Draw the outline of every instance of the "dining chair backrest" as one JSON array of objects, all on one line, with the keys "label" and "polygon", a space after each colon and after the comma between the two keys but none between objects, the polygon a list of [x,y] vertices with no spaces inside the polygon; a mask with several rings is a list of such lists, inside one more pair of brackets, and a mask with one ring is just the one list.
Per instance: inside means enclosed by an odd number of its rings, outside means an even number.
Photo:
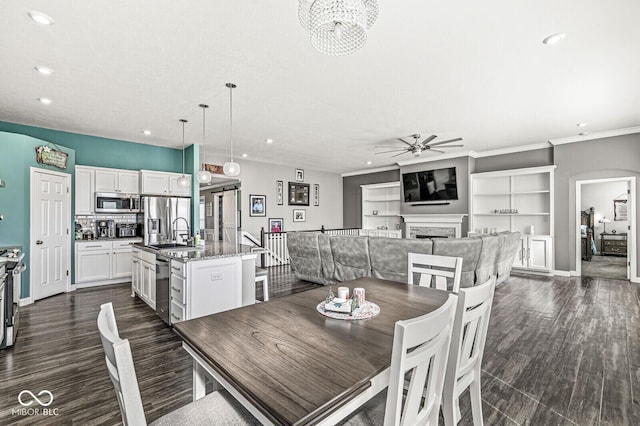
[{"label": "dining chair backrest", "polygon": [[[419,275],[418,285],[426,287],[430,287],[446,291],[449,290],[455,293],[459,292],[462,264],[462,258],[418,253],[408,253],[408,283],[413,285],[415,280],[414,274]],[[447,285],[450,281],[451,286]]]},{"label": "dining chair backrest", "polygon": [[[396,322],[395,326],[390,373],[390,379],[385,409],[384,426],[399,425],[414,425],[437,424],[446,366],[455,312],[457,295],[450,294],[445,304],[433,312],[416,318]],[[404,382],[407,375],[410,377],[406,396],[403,401]]]},{"label": "dining chair backrest", "polygon": [[130,345],[128,339],[121,339],[119,335],[112,303],[101,305],[97,323],[104,349],[107,368],[115,389],[124,425],[146,425],[146,421],[134,366]]},{"label": "dining chair backrest", "polygon": [[444,415],[446,424],[457,424],[459,417],[458,397],[462,391],[471,386],[472,409],[475,425],[482,425],[482,420],[480,388],[481,363],[485,345],[496,281],[496,276],[491,276],[485,283],[472,287],[459,289],[458,297],[444,388]]}]

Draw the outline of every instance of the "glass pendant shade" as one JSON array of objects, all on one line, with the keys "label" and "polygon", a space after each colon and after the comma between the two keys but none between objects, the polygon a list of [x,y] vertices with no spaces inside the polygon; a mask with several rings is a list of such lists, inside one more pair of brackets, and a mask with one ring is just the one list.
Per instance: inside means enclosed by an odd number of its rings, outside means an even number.
[{"label": "glass pendant shade", "polygon": [[224,163],[223,168],[223,173],[227,176],[234,177],[240,175],[240,165],[234,161],[233,156],[233,140],[232,136],[233,122],[233,116],[232,95],[233,89],[237,87],[234,83],[227,83],[225,87],[228,87],[230,91],[230,130],[229,136],[230,142],[230,161]]},{"label": "glass pendant shade", "polygon": [[367,29],[371,27],[378,17],[378,0],[299,0],[299,19],[303,27],[310,33],[312,46],[321,53],[334,56],[350,54],[358,50],[367,42]]},{"label": "glass pendant shade", "polygon": [[205,104],[200,104],[199,107],[201,107],[203,111],[203,124],[202,143],[201,148],[202,146],[202,168],[198,171],[196,176],[197,178],[197,182],[206,184],[211,182],[212,178],[211,173],[206,169],[205,148],[205,115],[206,109],[210,107]]},{"label": "glass pendant shade", "polygon": [[187,187],[190,185],[190,181],[188,177],[184,175],[179,178],[178,178],[177,182],[178,186],[183,187]]},{"label": "glass pendant shade", "polygon": [[229,162],[225,162],[223,166],[223,171],[226,176],[229,176],[234,177],[239,175],[240,173],[240,165],[235,162],[231,161]]}]

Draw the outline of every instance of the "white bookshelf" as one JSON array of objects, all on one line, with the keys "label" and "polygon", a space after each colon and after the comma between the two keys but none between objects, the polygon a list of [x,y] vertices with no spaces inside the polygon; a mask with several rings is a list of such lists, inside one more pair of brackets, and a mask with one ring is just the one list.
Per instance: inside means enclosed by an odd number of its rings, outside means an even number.
[{"label": "white bookshelf", "polygon": [[383,230],[393,231],[394,236],[402,234],[398,229],[401,223],[400,209],[401,201],[400,181],[366,185],[361,185],[362,201],[362,229],[366,231]]}]

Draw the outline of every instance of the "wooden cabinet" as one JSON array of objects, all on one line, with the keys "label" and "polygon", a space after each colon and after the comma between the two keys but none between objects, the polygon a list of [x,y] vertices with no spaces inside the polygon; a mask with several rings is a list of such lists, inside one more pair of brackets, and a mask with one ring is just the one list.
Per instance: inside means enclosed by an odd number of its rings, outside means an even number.
[{"label": "wooden cabinet", "polygon": [[137,295],[153,309],[155,309],[156,299],[156,277],[155,254],[135,247],[132,251],[132,257],[131,261],[133,274],[132,279],[132,295]]},{"label": "wooden cabinet", "polygon": [[138,194],[139,192],[139,172],[126,170],[99,168],[95,168],[95,192],[129,193]]},{"label": "wooden cabinet", "polygon": [[90,167],[80,166],[75,166],[75,211],[77,215],[90,215],[95,213],[94,207],[95,199],[95,169]]},{"label": "wooden cabinet", "polygon": [[601,241],[601,255],[610,255],[627,256],[627,233],[600,233]]},{"label": "wooden cabinet", "polygon": [[[172,173],[142,170],[140,173],[141,189],[141,193],[147,195],[163,195],[184,196],[186,197],[191,196],[191,185],[184,187],[179,186],[177,182],[182,175],[178,173]],[[191,182],[191,175],[187,174],[186,175],[189,179]]]},{"label": "wooden cabinet", "polygon": [[371,236],[382,236],[379,231],[388,231],[381,234],[394,237],[399,232],[401,236],[400,224],[401,226],[400,207],[401,204],[400,181],[367,185],[361,185],[362,201],[362,231],[376,231],[373,233],[365,233]]},{"label": "wooden cabinet", "polygon": [[94,285],[111,284],[117,282],[122,282],[133,278],[132,249],[132,244],[142,240],[106,241],[95,240],[86,242],[76,242],[76,283],[80,284],[87,283]]},{"label": "wooden cabinet", "polygon": [[535,272],[540,272],[549,273],[553,271],[552,262],[552,237],[548,236],[526,235],[520,239],[520,243],[518,248],[513,266],[514,269],[520,269]]}]

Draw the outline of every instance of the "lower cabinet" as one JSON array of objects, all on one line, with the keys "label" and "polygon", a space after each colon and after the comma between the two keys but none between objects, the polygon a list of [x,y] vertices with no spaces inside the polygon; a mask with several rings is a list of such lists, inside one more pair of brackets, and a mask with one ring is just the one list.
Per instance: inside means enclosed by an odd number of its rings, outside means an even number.
[{"label": "lower cabinet", "polygon": [[131,264],[132,274],[132,296],[137,295],[155,311],[156,299],[156,277],[155,254],[134,247],[132,254]]},{"label": "lower cabinet", "polygon": [[530,271],[552,273],[552,236],[525,235],[521,238],[513,266],[515,268]]},{"label": "lower cabinet", "polygon": [[132,276],[132,244],[137,240],[115,241],[97,241],[76,242],[76,283],[81,284],[87,283],[102,284],[107,284],[129,280]]}]

